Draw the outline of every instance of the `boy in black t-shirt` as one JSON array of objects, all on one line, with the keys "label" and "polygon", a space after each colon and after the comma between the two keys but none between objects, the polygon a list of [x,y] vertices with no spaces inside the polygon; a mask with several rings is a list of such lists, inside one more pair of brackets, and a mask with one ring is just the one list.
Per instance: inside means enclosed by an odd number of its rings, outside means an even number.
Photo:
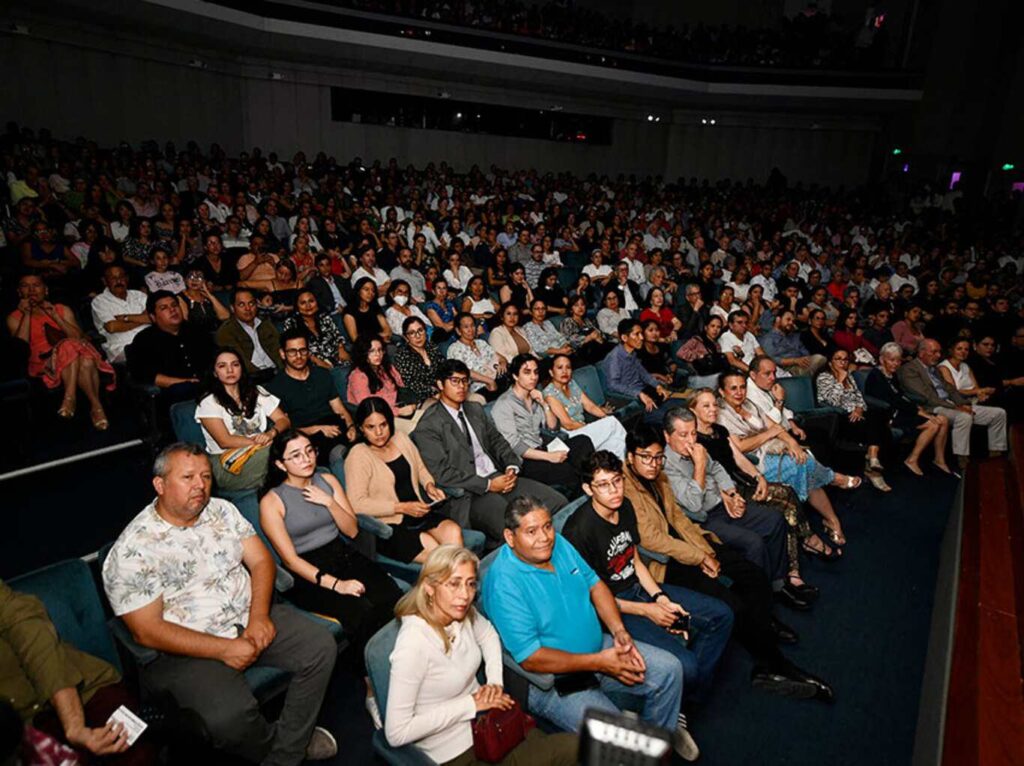
[{"label": "boy in black t-shirt", "polygon": [[[715,668],[731,633],[733,614],[729,607],[718,599],[671,585],[659,586],[639,556],[640,536],[632,504],[625,498],[621,460],[608,451],[598,451],[584,462],[582,470],[583,489],[591,499],[566,522],[563,533],[614,594],[627,629],[635,639],[664,649],[679,659],[684,671],[684,696],[689,702],[699,698],[709,690]],[[690,622],[685,628],[679,619]]]}]

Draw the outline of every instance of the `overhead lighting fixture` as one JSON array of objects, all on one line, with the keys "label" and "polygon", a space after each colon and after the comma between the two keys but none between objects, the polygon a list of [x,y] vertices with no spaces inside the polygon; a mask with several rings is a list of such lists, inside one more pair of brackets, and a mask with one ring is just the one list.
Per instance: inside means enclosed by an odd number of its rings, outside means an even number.
[{"label": "overhead lighting fixture", "polygon": [[708,119],[706,118],[702,118],[701,120],[701,124],[706,125],[708,124]]},{"label": "overhead lighting fixture", "polygon": [[455,118],[458,119],[462,119],[463,115],[463,113],[462,112],[458,112],[455,114]]},{"label": "overhead lighting fixture", "polygon": [[654,120],[655,119],[653,114],[648,114],[647,117],[647,121],[649,122],[653,122]]},{"label": "overhead lighting fixture", "polygon": [[658,123],[660,123],[661,119],[661,117],[659,116],[655,118],[655,122]]},{"label": "overhead lighting fixture", "polygon": [[278,72],[270,72],[270,79],[275,81],[279,81],[284,79],[283,73]]},{"label": "overhead lighting fixture", "polygon": [[716,124],[716,119],[714,118],[710,118],[709,123],[712,126]]}]

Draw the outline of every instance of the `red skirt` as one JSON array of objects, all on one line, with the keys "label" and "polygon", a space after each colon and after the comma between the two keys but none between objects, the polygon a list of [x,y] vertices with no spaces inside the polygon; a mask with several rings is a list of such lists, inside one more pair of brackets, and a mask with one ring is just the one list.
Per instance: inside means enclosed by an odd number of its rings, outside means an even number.
[{"label": "red skirt", "polygon": [[50,355],[46,360],[40,376],[47,387],[51,389],[57,388],[63,383],[61,375],[65,368],[79,358],[89,358],[93,360],[100,373],[109,377],[109,381],[105,386],[107,390],[113,390],[116,386],[116,378],[114,370],[110,364],[88,340],[65,338],[57,343],[53,348]]}]

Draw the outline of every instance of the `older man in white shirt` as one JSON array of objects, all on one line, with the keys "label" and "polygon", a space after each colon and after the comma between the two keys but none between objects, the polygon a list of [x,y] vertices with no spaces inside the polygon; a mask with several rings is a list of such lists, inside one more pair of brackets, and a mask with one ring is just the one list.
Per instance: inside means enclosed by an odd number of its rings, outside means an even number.
[{"label": "older man in white shirt", "polygon": [[147,294],[141,291],[129,289],[127,275],[124,268],[118,265],[110,265],[105,269],[103,277],[105,289],[92,300],[91,309],[94,326],[104,337],[103,349],[108,359],[114,363],[125,362],[125,350],[139,332],[150,324],[150,318],[146,311]]}]

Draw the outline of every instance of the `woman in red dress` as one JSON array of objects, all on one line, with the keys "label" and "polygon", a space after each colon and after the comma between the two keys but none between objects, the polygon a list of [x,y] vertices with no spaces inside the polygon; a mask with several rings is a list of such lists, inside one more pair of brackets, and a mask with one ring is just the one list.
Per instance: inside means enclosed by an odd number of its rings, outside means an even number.
[{"label": "woman in red dress", "polygon": [[28,370],[30,376],[40,378],[49,390],[63,385],[64,395],[58,415],[66,420],[74,417],[79,389],[89,400],[92,424],[98,430],[105,430],[110,426],[99,395],[101,373],[110,377],[107,389],[112,390],[115,385],[113,368],[90,342],[79,326],[71,309],[63,304],[53,304],[47,300],[47,288],[42,277],[36,274],[25,274],[18,282],[19,302],[17,308],[7,316],[7,326],[12,336],[28,343],[30,351]]}]

